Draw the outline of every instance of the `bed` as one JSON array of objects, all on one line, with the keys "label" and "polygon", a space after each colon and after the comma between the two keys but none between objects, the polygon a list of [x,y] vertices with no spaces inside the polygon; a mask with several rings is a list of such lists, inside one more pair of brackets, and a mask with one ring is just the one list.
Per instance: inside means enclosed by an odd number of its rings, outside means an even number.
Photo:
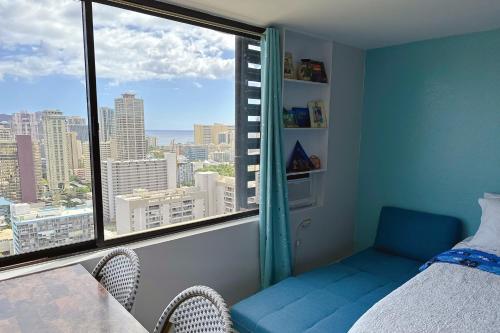
[{"label": "bed", "polygon": [[431,257],[451,247],[458,242],[460,235],[460,221],[452,217],[419,212],[393,207],[383,207],[380,215],[377,235],[374,246],[333,264],[296,276],[284,280],[236,304],[232,309],[231,314],[236,330],[241,333],[346,333],[361,315],[378,301],[418,273],[418,268]]},{"label": "bed", "polygon": [[[443,262],[436,262],[398,288],[373,306],[354,324],[348,333],[415,333],[428,332],[479,333],[500,332],[500,275],[475,268]],[[470,238],[456,245],[455,249],[475,248],[468,243]],[[500,251],[480,249],[475,249],[500,256]]]}]

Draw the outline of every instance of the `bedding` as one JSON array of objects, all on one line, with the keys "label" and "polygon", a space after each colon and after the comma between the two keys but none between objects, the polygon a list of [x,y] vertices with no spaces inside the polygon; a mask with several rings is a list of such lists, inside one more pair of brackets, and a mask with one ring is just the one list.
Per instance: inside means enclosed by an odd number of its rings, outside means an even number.
[{"label": "bedding", "polygon": [[[377,303],[371,308],[354,324],[348,333],[384,333],[388,332],[397,333],[442,332],[465,333],[498,333],[500,329],[500,275],[472,267],[435,261],[430,266]],[[455,249],[466,249],[472,247],[468,241],[456,245]],[[487,252],[497,258],[499,253]]]},{"label": "bedding", "polygon": [[489,193],[485,193],[485,198],[478,199],[482,210],[481,222],[479,228],[470,243],[473,246],[491,250],[500,249],[500,197]]}]

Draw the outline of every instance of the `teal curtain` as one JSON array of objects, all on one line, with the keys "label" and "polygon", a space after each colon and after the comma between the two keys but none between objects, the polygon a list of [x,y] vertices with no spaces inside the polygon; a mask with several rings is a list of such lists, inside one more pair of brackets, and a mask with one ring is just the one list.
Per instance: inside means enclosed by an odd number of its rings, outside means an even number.
[{"label": "teal curtain", "polygon": [[273,28],[268,28],[263,37],[261,43],[262,82],[261,113],[261,139],[259,188],[260,192],[260,220],[259,224],[260,234],[260,252],[261,286],[265,288],[291,275],[292,268],[291,263],[291,252],[289,228],[289,215],[287,185],[285,165],[283,157],[283,130],[282,107],[282,60],[279,29]]}]

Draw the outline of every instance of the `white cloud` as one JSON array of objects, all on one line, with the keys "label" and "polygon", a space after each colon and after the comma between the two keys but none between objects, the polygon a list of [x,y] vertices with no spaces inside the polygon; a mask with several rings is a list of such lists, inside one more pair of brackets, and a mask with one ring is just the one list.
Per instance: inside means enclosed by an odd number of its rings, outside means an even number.
[{"label": "white cloud", "polygon": [[[94,33],[97,77],[109,80],[116,85],[125,82],[153,79],[165,79],[186,78],[206,79],[231,78],[234,74],[234,36],[145,15],[122,10],[94,3]],[[0,80],[6,76],[29,79],[41,76],[60,74],[83,77],[84,71],[82,32],[80,2],[71,0],[45,0],[41,1],[19,0],[0,0]]]}]

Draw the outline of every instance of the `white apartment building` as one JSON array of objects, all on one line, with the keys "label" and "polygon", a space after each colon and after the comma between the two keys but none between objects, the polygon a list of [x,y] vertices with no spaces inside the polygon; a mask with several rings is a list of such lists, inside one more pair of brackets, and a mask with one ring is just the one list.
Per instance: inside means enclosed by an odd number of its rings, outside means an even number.
[{"label": "white apartment building", "polygon": [[69,178],[70,174],[69,169],[69,159],[67,145],[67,134],[66,119],[61,111],[57,110],[49,110],[42,113],[43,130],[45,139],[45,157],[47,161],[47,177],[48,185],[50,190],[62,189],[69,185]]},{"label": "white apartment building", "polygon": [[224,163],[234,162],[234,154],[232,151],[228,150],[225,150],[221,151],[217,151],[210,153],[212,160],[217,162]]},{"label": "white apartment building", "polygon": [[85,181],[90,183],[92,178],[91,158],[90,157],[90,146],[88,141],[82,143],[82,166],[84,170],[84,179]]},{"label": "white apartment building", "polygon": [[110,159],[116,160],[118,156],[118,153],[116,139],[112,139],[108,141],[101,141],[99,142],[100,150],[100,156],[101,160],[105,160]]},{"label": "white apartment building", "polygon": [[235,178],[233,177],[220,176],[217,172],[208,171],[206,172],[199,172],[195,173],[195,186],[201,190],[207,192],[208,200],[206,204],[207,216],[219,215],[236,212],[235,205],[236,201]]},{"label": "white apartment building", "polygon": [[170,190],[156,191],[149,191],[142,189],[133,190],[135,191],[131,194],[116,196],[116,218],[117,234],[120,235],[149,229],[172,224],[200,219],[205,217],[205,204],[207,201],[207,192],[205,192],[193,187],[187,187]]},{"label": "white apartment building", "polygon": [[42,208],[24,203],[20,204],[15,204],[11,206],[11,221],[13,236],[13,244],[14,254],[24,253],[67,244],[94,239],[94,233],[93,210],[90,202],[85,205],[69,209],[64,207]]},{"label": "white apartment building", "polygon": [[115,136],[116,127],[115,112],[114,110],[108,107],[100,107],[98,111],[99,134],[99,138],[100,142],[104,142],[109,141]]},{"label": "white apartment building", "polygon": [[39,126],[38,125],[38,121],[35,114],[29,112],[23,111],[21,112],[13,113],[11,122],[12,124],[12,135],[30,135],[32,139],[32,142],[38,142],[39,137],[38,130]]},{"label": "white apartment building", "polygon": [[172,162],[172,156],[168,156],[164,159],[150,159],[122,161],[114,161],[110,160],[102,161],[101,166],[102,195],[103,197],[103,214],[105,223],[109,223],[113,221],[115,217],[115,196],[130,194],[136,189],[145,189],[151,191],[167,190],[176,188],[176,163],[174,158]]},{"label": "white apartment building", "polygon": [[143,100],[135,98],[135,94],[129,93],[124,93],[121,98],[115,99],[115,110],[116,134],[119,160],[140,160],[146,158],[146,147]]}]

